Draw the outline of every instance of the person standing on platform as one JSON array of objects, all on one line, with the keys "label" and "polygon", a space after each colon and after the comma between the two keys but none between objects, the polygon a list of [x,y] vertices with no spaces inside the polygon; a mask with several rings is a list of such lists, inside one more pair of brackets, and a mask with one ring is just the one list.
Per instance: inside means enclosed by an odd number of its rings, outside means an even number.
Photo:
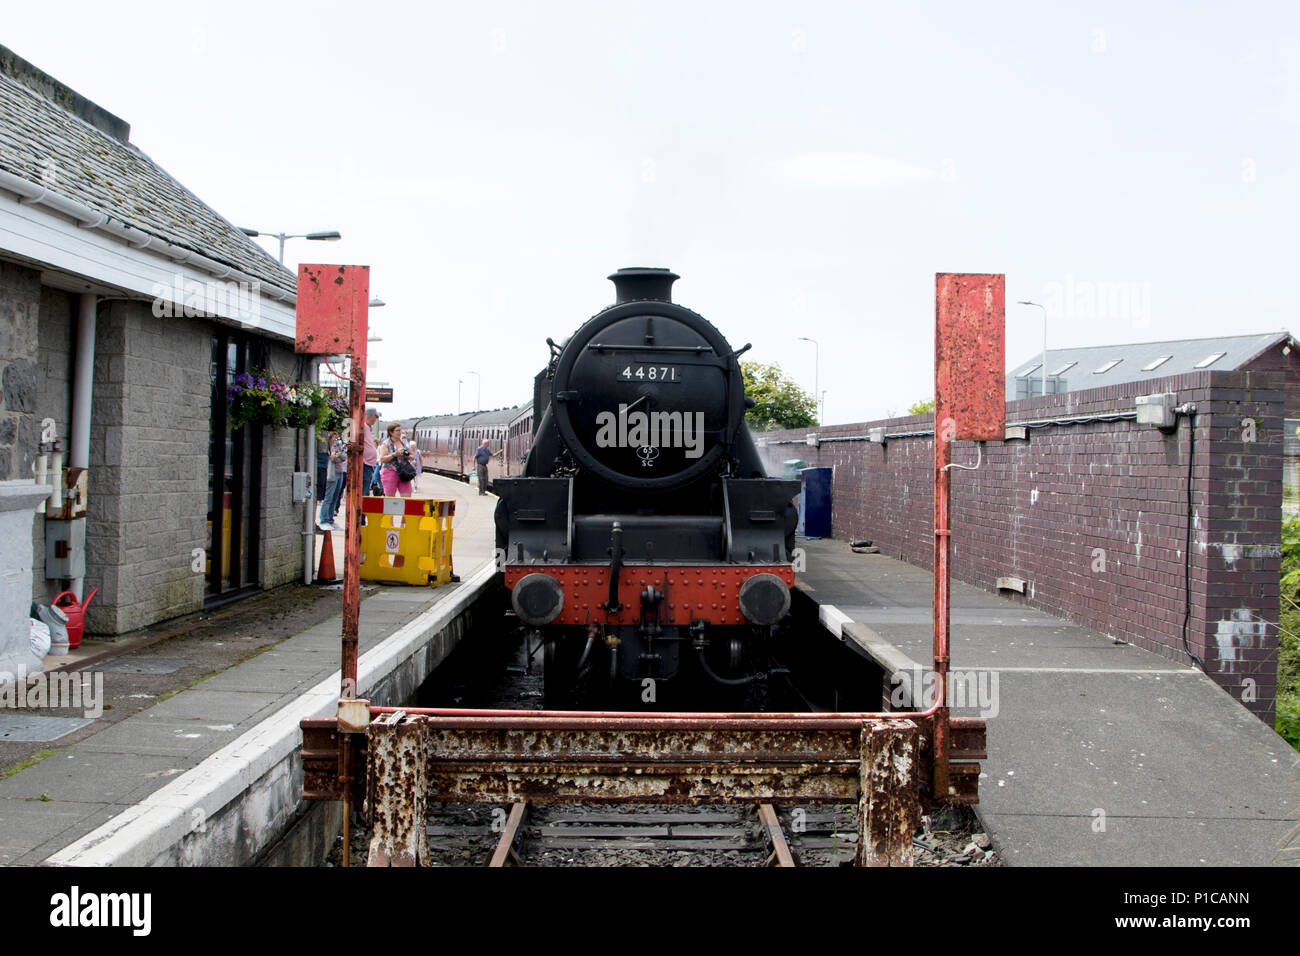
[{"label": "person standing on platform", "polygon": [[388,426],[387,433],[388,437],[378,446],[378,457],[380,464],[380,476],[385,496],[393,496],[410,497],[412,492],[411,478],[403,479],[398,472],[399,464],[413,468],[410,451],[403,439],[401,425],[395,422]]},{"label": "person standing on platform", "polygon": [[490,450],[490,439],[484,439],[474,455],[477,468],[479,495],[487,495],[488,473],[488,465],[492,458],[502,454],[500,451],[494,454]]},{"label": "person standing on platform", "polygon": [[322,530],[340,530],[333,524],[343,489],[347,479],[347,446],[340,432],[332,432],[329,438],[329,472],[327,484],[321,507],[320,524]]},{"label": "person standing on platform", "polygon": [[371,494],[372,485],[375,479],[379,464],[377,449],[373,430],[380,417],[378,410],[372,406],[366,409],[363,431],[363,456],[362,495],[367,496]]},{"label": "person standing on platform", "polygon": [[423,473],[422,468],[422,459],[420,450],[416,439],[411,439],[408,443],[411,453],[411,460],[416,470],[416,476],[413,480],[412,485],[414,490],[418,491],[420,486],[420,480]]}]

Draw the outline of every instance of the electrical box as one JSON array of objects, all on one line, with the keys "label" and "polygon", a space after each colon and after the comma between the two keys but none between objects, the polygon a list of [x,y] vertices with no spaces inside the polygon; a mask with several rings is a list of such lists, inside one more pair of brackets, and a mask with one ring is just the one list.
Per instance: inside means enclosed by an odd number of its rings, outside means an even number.
[{"label": "electrical box", "polygon": [[1154,426],[1162,430],[1174,430],[1177,426],[1175,408],[1177,401],[1176,393],[1163,393],[1135,397],[1135,403],[1138,424]]},{"label": "electrical box", "polygon": [[309,472],[294,472],[292,475],[292,501],[296,503],[305,501],[310,497],[312,485],[311,480],[311,476]]},{"label": "electrical box", "polygon": [[886,427],[875,427],[868,430],[868,438],[869,442],[884,445],[886,442]]},{"label": "electrical box", "polygon": [[805,442],[807,446],[819,447],[820,441],[818,433],[806,433]]},{"label": "electrical box", "polygon": [[88,471],[83,468],[67,467],[62,470],[63,480],[61,488],[61,497],[57,507],[52,503],[47,503],[45,514],[47,518],[70,519],[85,517],[87,505]]},{"label": "electrical box", "polygon": [[45,575],[47,579],[84,578],[86,565],[85,556],[86,519],[64,520],[46,518],[45,525]]}]

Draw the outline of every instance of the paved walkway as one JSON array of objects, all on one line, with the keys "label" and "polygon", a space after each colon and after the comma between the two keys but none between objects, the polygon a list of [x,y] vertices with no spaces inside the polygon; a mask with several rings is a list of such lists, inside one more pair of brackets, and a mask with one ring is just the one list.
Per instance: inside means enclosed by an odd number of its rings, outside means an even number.
[{"label": "paved walkway", "polygon": [[[67,747],[26,769],[0,781],[0,864],[38,864],[58,850],[100,826],[240,736],[244,732],[338,670],[340,663],[341,616],[336,615],[264,652]],[[481,498],[464,483],[425,475],[421,482],[426,497],[455,497],[453,556],[457,573],[464,579],[493,556],[495,496]],[[396,586],[378,588],[361,605],[359,635],[362,654],[431,606],[455,593],[459,584],[434,589]],[[141,656],[166,654],[165,643],[148,648]]]},{"label": "paved walkway", "polygon": [[[952,589],[952,669],[984,671],[985,689],[996,688],[997,714],[989,719],[989,754],[980,783],[980,812],[1011,865],[1300,865],[1300,754],[1200,672],[982,590],[954,582]],[[855,555],[843,541],[802,541],[809,568],[799,581],[820,604],[831,604],[928,668],[932,653],[931,573],[881,555]]]}]

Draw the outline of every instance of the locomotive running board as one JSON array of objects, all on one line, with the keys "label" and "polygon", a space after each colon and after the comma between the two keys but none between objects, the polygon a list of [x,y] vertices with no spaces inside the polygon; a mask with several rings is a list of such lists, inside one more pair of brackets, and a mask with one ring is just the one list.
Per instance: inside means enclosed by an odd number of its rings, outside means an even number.
[{"label": "locomotive running board", "polygon": [[935,713],[845,714],[628,714],[517,711],[460,711],[371,708],[373,718],[362,734],[355,723],[342,735],[334,718],[310,718],[303,721],[304,799],[341,799],[345,780],[351,782],[354,806],[365,796],[372,827],[370,865],[422,865],[430,859],[424,820],[428,802],[546,803],[769,804],[851,803],[858,805],[858,866],[912,865],[914,834],[923,811],[940,803],[976,803],[980,761],[985,757],[985,720],[951,718],[947,800],[932,798]]}]

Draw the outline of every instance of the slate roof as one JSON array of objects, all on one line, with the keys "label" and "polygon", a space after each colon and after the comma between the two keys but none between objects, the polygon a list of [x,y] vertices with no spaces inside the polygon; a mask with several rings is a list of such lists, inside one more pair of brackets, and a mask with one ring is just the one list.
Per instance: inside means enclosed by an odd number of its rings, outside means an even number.
[{"label": "slate roof", "polygon": [[[16,64],[37,74],[47,91],[54,87],[84,103],[82,99],[0,46],[0,169],[96,209],[139,229],[227,265],[292,293],[296,291],[296,278],[263,249],[189,191],[139,149],[91,124],[7,73]],[[101,110],[99,114],[119,123],[123,134],[130,127]]]},{"label": "slate roof", "polygon": [[[1270,348],[1288,341],[1291,333],[1278,331],[1257,334],[1077,348],[1049,349],[1047,353],[1047,368],[1049,379],[1055,378],[1062,367],[1074,363],[1071,367],[1059,373],[1064,382],[1059,391],[1071,391],[1176,375],[1197,371],[1196,365],[1222,351],[1223,356],[1204,367],[1213,370],[1234,370],[1240,368]],[[1013,367],[1006,375],[1006,399],[1010,401],[1017,399],[1017,380],[1029,375],[1036,380],[1042,376],[1042,353],[1038,352]],[[1150,371],[1144,368],[1164,356],[1170,356]],[[1102,372],[1096,371],[1117,360],[1117,364]]]}]

